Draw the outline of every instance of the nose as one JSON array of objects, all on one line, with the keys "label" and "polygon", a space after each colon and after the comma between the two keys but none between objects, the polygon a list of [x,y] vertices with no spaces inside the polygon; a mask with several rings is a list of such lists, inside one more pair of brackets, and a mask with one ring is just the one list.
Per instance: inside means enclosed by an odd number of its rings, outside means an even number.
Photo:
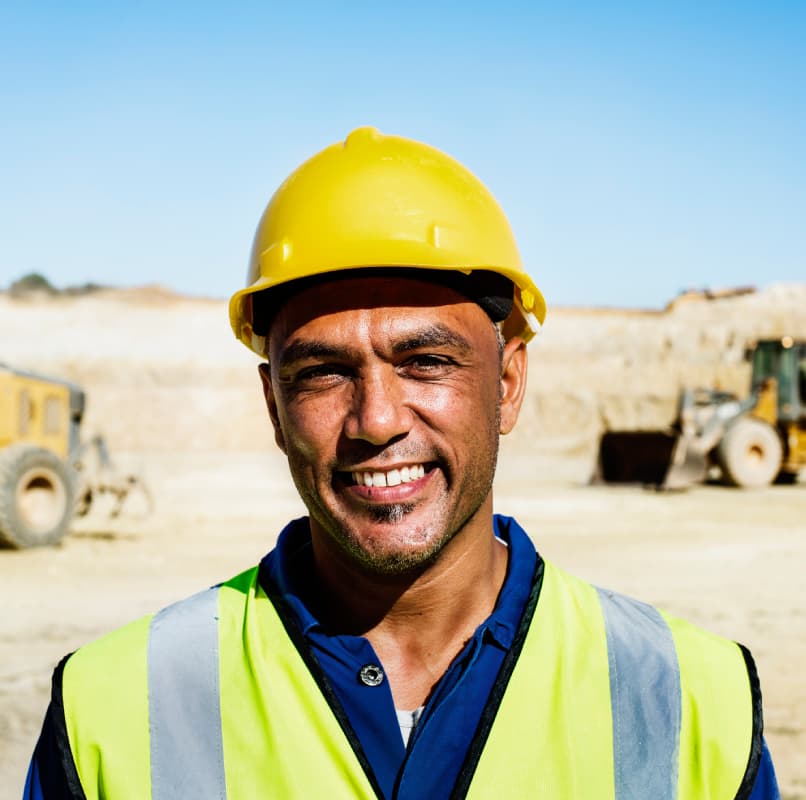
[{"label": "nose", "polygon": [[351,406],[344,425],[344,433],[349,439],[363,440],[375,445],[383,445],[407,433],[411,428],[413,417],[411,409],[407,406],[401,380],[392,369],[378,369],[364,375],[355,382]]}]

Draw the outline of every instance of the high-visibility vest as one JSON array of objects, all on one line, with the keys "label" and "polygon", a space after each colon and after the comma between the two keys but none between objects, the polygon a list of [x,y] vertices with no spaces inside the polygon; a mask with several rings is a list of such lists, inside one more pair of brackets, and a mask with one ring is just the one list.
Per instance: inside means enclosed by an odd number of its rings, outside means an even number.
[{"label": "high-visibility vest", "polygon": [[[632,599],[594,587],[541,561],[521,627],[487,703],[451,797],[569,800],[651,800],[743,798],[750,795],[761,752],[760,696],[752,660],[745,649]],[[353,733],[308,647],[278,598],[265,595],[256,567],[219,586],[196,595],[119,630],[75,652],[62,668],[61,695],[71,758],[86,799],[139,800],[283,798],[369,799],[379,796],[371,769],[351,742]]]}]

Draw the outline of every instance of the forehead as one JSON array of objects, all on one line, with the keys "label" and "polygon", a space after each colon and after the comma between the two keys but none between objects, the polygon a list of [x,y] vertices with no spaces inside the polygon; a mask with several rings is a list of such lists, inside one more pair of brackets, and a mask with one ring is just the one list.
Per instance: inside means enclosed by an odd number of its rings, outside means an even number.
[{"label": "forehead", "polygon": [[405,278],[374,276],[368,277],[342,278],[308,287],[288,299],[273,320],[270,333],[271,350],[294,335],[310,335],[330,337],[352,336],[357,337],[382,330],[391,335],[420,327],[432,325],[458,329],[468,334],[487,337],[493,335],[493,325],[486,313],[477,304],[451,288],[427,281]]}]

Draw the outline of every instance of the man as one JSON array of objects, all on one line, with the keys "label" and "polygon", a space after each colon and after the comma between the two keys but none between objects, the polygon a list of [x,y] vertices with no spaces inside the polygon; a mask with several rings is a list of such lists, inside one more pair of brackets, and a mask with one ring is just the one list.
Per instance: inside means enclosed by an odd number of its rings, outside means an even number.
[{"label": "man", "polygon": [[310,516],[290,523],[259,567],[89,644],[56,668],[53,697],[29,773],[27,797],[103,798],[594,798],[777,798],[771,763],[762,739],[760,697],[753,661],[747,651],[630,599],[589,586],[542,560],[515,520],[492,515],[492,487],[499,436],[513,430],[526,387],[526,344],[546,315],[542,296],[522,267],[507,220],[486,188],[456,161],[425,145],[362,128],[303,164],[275,193],[257,229],[247,288],[233,296],[229,309],[235,335],[268,361],[259,368],[274,434]]}]

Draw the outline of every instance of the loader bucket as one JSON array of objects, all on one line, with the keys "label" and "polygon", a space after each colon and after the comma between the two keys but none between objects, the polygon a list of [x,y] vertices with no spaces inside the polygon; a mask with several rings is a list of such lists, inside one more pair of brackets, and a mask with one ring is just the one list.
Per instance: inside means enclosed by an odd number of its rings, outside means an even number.
[{"label": "loader bucket", "polygon": [[690,447],[686,438],[673,431],[612,431],[604,434],[600,440],[597,468],[593,483],[633,483],[665,489],[681,489],[704,480],[706,473],[706,462],[704,456]]}]

